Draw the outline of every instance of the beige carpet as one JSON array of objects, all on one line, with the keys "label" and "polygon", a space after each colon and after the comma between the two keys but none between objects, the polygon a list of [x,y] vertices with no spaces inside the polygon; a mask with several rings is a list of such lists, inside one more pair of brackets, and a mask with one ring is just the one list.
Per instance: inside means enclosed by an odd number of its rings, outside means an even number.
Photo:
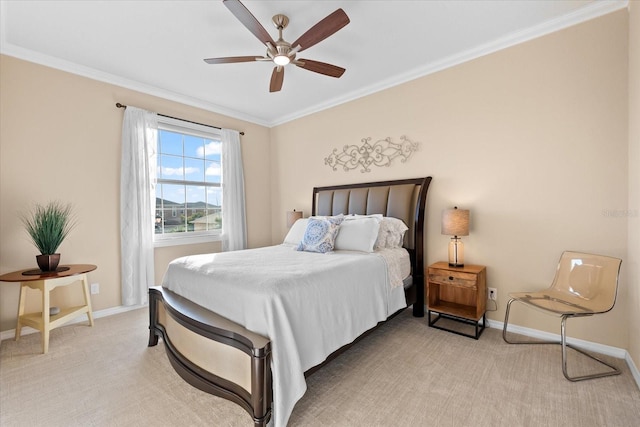
[{"label": "beige carpet", "polygon": [[[559,346],[514,346],[503,343],[499,330],[487,329],[478,341],[427,327],[425,319],[415,319],[408,309],[308,379],[308,391],[295,407],[289,426],[640,426],[640,393],[624,360],[610,359],[623,371],[623,375],[572,384],[562,377]],[[18,343],[7,339],[0,346],[0,422],[1,427],[25,426],[252,426],[248,413],[233,404],[195,389],[182,380],[170,366],[162,343],[155,347],[147,348],[147,310],[137,310],[97,320],[94,329],[79,323],[52,330],[49,354],[40,355],[40,334],[25,335]],[[571,352],[570,366],[582,368],[590,363]]]}]

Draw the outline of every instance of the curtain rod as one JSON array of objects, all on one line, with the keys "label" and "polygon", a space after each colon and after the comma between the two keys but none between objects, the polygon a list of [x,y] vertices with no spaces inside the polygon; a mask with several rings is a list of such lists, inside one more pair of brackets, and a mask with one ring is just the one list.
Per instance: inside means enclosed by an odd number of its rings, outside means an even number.
[{"label": "curtain rod", "polygon": [[[215,126],[196,122],[179,118],[171,116],[158,113],[156,113],[160,116],[164,117],[183,121],[199,125],[213,128],[218,129],[222,129],[219,127]],[[115,104],[117,108],[127,108],[127,105],[122,104],[118,102],[118,103]],[[243,132],[239,132],[240,135],[245,135],[245,133]]]}]

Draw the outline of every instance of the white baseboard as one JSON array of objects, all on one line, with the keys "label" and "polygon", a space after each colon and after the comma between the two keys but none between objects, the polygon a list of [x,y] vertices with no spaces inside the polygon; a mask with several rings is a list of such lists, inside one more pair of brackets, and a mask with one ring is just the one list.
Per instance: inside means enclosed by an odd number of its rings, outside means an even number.
[{"label": "white baseboard", "polygon": [[[593,352],[610,356],[621,359],[625,359],[628,352],[624,349],[591,342],[574,338],[568,337],[566,342],[582,349]],[[559,334],[551,333],[515,325],[510,323],[508,329],[509,333],[514,333],[542,340],[555,341],[559,342],[561,338]],[[490,328],[494,328],[502,330],[505,323],[488,319],[488,325]]]},{"label": "white baseboard", "polygon": [[[640,372],[636,366],[628,351],[620,348],[591,342],[574,338],[568,337],[566,342],[582,349],[592,352],[606,355],[625,360],[639,389],[640,389]],[[552,341],[560,341],[560,335],[515,325],[509,324],[508,333],[515,333],[537,339]],[[487,319],[487,327],[503,330],[504,322]]]},{"label": "white baseboard", "polygon": [[633,360],[628,352],[625,359],[634,378],[639,389],[640,389],[640,371],[636,365],[635,365]]},{"label": "white baseboard", "polygon": [[[147,307],[147,303],[143,305],[129,306],[120,306],[97,311],[92,312],[93,318],[96,319],[122,313],[141,308]],[[13,339],[15,336],[15,329],[0,332],[0,341],[3,341],[7,339]],[[77,315],[79,316],[69,321],[65,325],[84,322],[88,322],[86,315]],[[38,332],[40,331],[30,327],[26,326],[22,328],[21,335],[22,336]]]}]

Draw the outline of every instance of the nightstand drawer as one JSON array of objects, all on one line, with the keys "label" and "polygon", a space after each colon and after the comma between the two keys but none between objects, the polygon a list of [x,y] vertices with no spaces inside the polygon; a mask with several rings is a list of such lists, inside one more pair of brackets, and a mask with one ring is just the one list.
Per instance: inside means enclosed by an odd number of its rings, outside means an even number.
[{"label": "nightstand drawer", "polygon": [[435,269],[429,269],[428,280],[430,282],[447,285],[473,288],[477,286],[477,274]]}]

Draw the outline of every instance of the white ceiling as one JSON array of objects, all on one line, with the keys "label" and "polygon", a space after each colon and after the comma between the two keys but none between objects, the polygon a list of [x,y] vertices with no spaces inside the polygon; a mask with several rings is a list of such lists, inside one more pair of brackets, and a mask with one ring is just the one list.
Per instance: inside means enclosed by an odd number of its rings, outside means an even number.
[{"label": "white ceiling", "polygon": [[2,0],[0,6],[0,51],[6,54],[267,126],[273,126],[354,99],[624,7],[628,0],[551,0],[385,1],[242,1],[275,40],[278,34],[270,19],[274,14],[283,13],[291,19],[284,32],[284,39],[291,42],[320,20],[338,8],[343,8],[352,22],[332,36],[305,51],[302,57],[337,65],[348,69],[339,80],[288,65],[281,92],[269,93],[268,88],[273,64],[266,62],[207,65],[202,58],[229,56],[263,55],[266,49],[231,13],[220,0],[194,1],[32,1]]}]

